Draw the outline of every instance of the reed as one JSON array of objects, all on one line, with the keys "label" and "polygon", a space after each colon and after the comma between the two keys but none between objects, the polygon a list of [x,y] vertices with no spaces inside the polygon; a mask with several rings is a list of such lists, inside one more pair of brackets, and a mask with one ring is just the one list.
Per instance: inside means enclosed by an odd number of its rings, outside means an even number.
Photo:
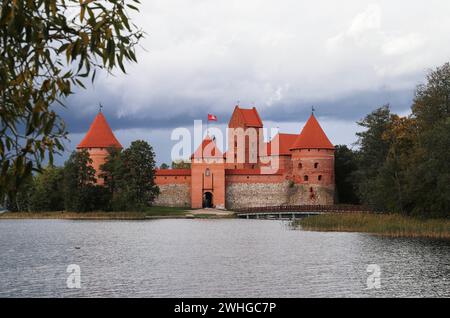
[{"label": "reed", "polygon": [[320,231],[357,232],[363,232],[392,237],[418,237],[444,239],[450,239],[450,219],[422,219],[394,214],[378,214],[356,213],[350,214],[326,214],[308,217],[301,219],[295,221],[295,225],[305,230]]}]

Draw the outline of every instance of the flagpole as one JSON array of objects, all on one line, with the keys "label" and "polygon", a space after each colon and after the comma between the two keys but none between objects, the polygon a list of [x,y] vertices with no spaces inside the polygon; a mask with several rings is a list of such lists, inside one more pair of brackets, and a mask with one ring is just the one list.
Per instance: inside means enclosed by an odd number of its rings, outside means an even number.
[{"label": "flagpole", "polygon": [[208,119],[209,115],[207,113],[207,119],[206,124],[207,130],[206,128],[207,137],[209,137],[209,130],[208,132],[209,126],[208,128],[209,122],[209,117]]}]

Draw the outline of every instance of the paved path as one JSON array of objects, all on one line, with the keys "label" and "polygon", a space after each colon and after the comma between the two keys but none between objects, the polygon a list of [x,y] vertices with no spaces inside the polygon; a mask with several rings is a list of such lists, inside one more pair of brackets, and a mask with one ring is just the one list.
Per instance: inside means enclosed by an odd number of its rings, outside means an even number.
[{"label": "paved path", "polygon": [[204,209],[199,209],[188,211],[193,215],[211,215],[224,216],[228,216],[233,214],[233,212],[225,210],[210,208],[202,208]]}]

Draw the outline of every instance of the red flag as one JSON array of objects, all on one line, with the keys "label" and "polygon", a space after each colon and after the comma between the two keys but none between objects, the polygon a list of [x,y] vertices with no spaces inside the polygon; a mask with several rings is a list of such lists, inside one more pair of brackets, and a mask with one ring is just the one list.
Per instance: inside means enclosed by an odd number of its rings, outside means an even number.
[{"label": "red flag", "polygon": [[217,121],[217,116],[216,116],[212,114],[208,114],[208,121]]}]

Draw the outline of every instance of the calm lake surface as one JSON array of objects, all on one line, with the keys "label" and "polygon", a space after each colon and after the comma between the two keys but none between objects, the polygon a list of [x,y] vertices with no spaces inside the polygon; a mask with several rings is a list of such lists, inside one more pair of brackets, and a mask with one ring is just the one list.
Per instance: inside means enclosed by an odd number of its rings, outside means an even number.
[{"label": "calm lake surface", "polygon": [[[181,220],[119,221],[23,220],[0,220],[0,297],[248,297],[421,297],[450,297],[450,242],[424,239],[385,238],[355,233],[327,233],[292,230],[288,222],[269,220]],[[66,271],[68,264],[78,264],[81,269],[81,289],[67,289],[66,281],[69,275]],[[371,274],[366,271],[369,264],[378,264],[381,269],[381,289],[367,289],[367,279]]]}]

